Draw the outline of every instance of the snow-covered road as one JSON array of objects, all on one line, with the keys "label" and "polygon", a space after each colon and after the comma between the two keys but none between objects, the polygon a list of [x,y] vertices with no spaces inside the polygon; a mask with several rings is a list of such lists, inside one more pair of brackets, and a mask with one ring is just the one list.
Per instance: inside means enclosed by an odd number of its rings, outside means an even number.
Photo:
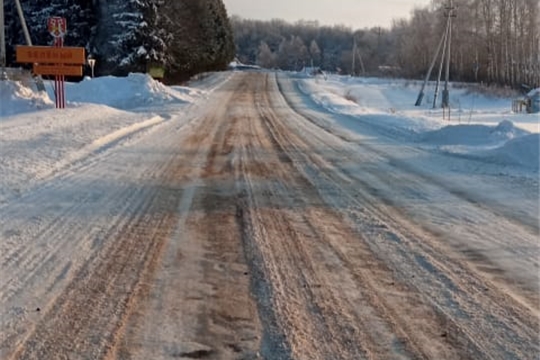
[{"label": "snow-covered road", "polygon": [[536,359],[540,353],[539,220],[538,170],[499,163],[488,156],[472,156],[441,151],[403,130],[380,121],[376,114],[357,116],[327,111],[301,80],[281,74],[251,72],[214,75],[198,84],[189,98],[182,98],[182,89],[161,89],[168,99],[133,108],[118,109],[82,103],[58,118],[52,109],[29,116],[13,116],[0,120],[0,171],[3,179],[0,191],[0,295],[1,321],[0,354],[7,359],[162,359],[185,358],[238,359]]}]

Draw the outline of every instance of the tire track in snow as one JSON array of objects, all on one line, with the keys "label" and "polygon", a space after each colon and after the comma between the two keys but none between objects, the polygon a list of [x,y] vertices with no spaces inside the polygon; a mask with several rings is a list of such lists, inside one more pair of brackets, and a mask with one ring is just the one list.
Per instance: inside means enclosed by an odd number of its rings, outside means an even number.
[{"label": "tire track in snow", "polygon": [[[155,163],[147,164],[135,171],[125,169],[131,163],[125,159],[117,162],[117,151],[102,151],[83,160],[77,172],[69,171],[48,181],[26,194],[14,204],[0,212],[9,210],[1,219],[10,234],[8,242],[4,243],[6,251],[2,251],[2,283],[0,290],[1,300],[8,312],[2,316],[3,334],[0,344],[0,353],[8,353],[38,326],[38,319],[58,305],[58,297],[68,284],[79,281],[79,277],[95,268],[102,250],[111,246],[112,238],[132,221],[131,217],[144,210],[143,201],[153,190],[152,179],[168,166],[161,159]],[[110,135],[93,144],[93,150],[100,150],[123,141],[137,133],[154,125],[148,123],[138,129],[134,127]],[[129,176],[129,172],[141,181],[150,180],[150,185],[137,186]],[[170,124],[172,135],[190,122],[186,121],[175,128],[176,124]],[[136,160],[139,156],[124,148],[124,153]],[[108,167],[107,176],[101,176],[104,167]],[[34,211],[32,204],[39,204]],[[36,307],[40,309],[39,314],[35,312]],[[44,207],[49,210],[42,213]]]},{"label": "tire track in snow", "polygon": [[238,226],[235,219],[235,191],[232,176],[232,163],[237,160],[234,151],[238,119],[244,115],[237,108],[244,93],[245,82],[236,78],[223,87],[216,99],[216,105],[205,110],[199,127],[193,129],[189,136],[177,145],[181,148],[189,148],[190,152],[184,155],[172,172],[173,180],[179,177],[187,177],[184,194],[178,210],[180,216],[174,234],[168,243],[161,265],[141,302],[141,309],[130,318],[115,353],[110,353],[110,358],[135,359],[161,359],[197,357],[215,359],[256,359],[260,338],[260,326],[256,314],[256,309],[248,289],[249,272],[244,259]]},{"label": "tire track in snow", "polygon": [[[429,215],[417,216],[413,219],[435,237],[441,238],[441,242],[450,242],[451,246],[444,248],[474,265],[474,270],[490,281],[501,287],[518,302],[540,317],[538,306],[540,300],[538,276],[539,263],[538,228],[537,219],[517,219],[511,209],[504,206],[500,209],[491,201],[486,201],[452,184],[447,180],[418,168],[399,158],[404,153],[411,157],[421,157],[426,151],[405,146],[398,156],[389,152],[389,147],[371,145],[367,142],[353,141],[339,130],[327,128],[325,121],[315,118],[323,114],[317,115],[298,107],[295,111],[315,127],[311,130],[315,139],[323,134],[316,129],[322,129],[333,137],[345,141],[338,147],[335,141],[319,140],[322,145],[333,151],[328,154],[330,164],[324,166],[339,166],[348,181],[359,182],[378,200],[382,201],[395,211],[400,211],[401,217],[410,217],[414,210],[414,203],[411,211],[410,203],[421,199],[425,200],[432,196]],[[361,167],[362,162],[374,162],[374,158],[381,166],[367,166],[361,174],[353,171],[354,167]],[[280,78],[278,85],[282,94],[285,88],[290,90],[287,81]],[[286,103],[294,109],[293,101],[284,96]],[[457,207],[464,208],[456,217]],[[506,261],[506,256],[515,260]],[[451,204],[446,207],[438,204]],[[470,241],[460,239],[469,237]]]},{"label": "tire track in snow", "polygon": [[[468,192],[443,178],[414,166],[392,154],[382,146],[377,147],[365,142],[353,140],[344,132],[325,125],[325,121],[317,118],[325,116],[319,112],[314,116],[315,111],[310,112],[297,107],[296,111],[304,118],[311,122],[318,128],[322,129],[345,142],[341,147],[336,147],[329,143],[329,148],[334,150],[337,155],[333,156],[332,161],[347,164],[363,161],[373,161],[368,158],[364,159],[362,153],[367,152],[371,156],[375,155],[381,161],[387,162],[387,166],[383,169],[369,168],[379,174],[366,174],[378,178],[372,182],[385,184],[387,190],[398,184],[406,188],[398,190],[403,192],[407,191],[414,195],[421,197],[425,189],[407,188],[408,180],[417,185],[421,179],[423,184],[427,184],[438,190],[443,190],[454,198],[465,201],[470,206],[476,209],[472,213],[485,213],[484,219],[490,217],[486,222],[486,228],[489,223],[504,223],[517,228],[511,233],[522,233],[525,239],[538,236],[538,220],[533,216],[525,216],[525,219],[517,219],[512,210]],[[529,241],[525,246],[516,247],[519,256],[534,261],[538,250],[537,241]],[[399,155],[403,153],[412,158],[419,157],[428,154],[425,150],[405,146]],[[384,193],[378,188],[371,186],[371,191],[378,194],[380,198],[394,207],[397,202],[392,200],[391,196],[383,197]],[[283,93],[285,88],[290,89],[290,85],[283,79],[277,82]],[[358,177],[344,166],[343,171],[348,173],[352,177]],[[293,101],[284,96],[286,101],[291,107],[295,108]],[[506,241],[501,241],[499,246],[504,247]],[[451,218],[453,214],[449,213],[444,218]],[[369,127],[373,124],[365,124]]]},{"label": "tire track in snow", "polygon": [[[100,188],[101,178],[94,178],[84,186],[93,189],[99,189],[97,193],[88,192],[77,195],[78,179],[82,177],[76,174],[86,171],[90,171],[106,157],[105,151],[132,138],[136,134],[162,123],[162,117],[156,117],[147,121],[124,128],[102,137],[78,152],[58,166],[58,169],[67,169],[64,172],[60,171],[55,178],[44,178],[37,188],[22,197],[0,207],[0,212],[9,210],[9,215],[0,216],[0,228],[5,229],[7,234],[6,249],[2,253],[2,266],[5,274],[17,273],[21,268],[35,270],[22,272],[26,277],[22,279],[15,279],[6,275],[7,286],[0,284],[0,300],[7,301],[6,297],[13,292],[6,289],[8,286],[17,288],[17,283],[25,283],[33,276],[43,273],[50,265],[62,248],[65,252],[72,245],[73,239],[66,237],[53,244],[47,239],[54,239],[56,233],[65,233],[69,226],[74,233],[87,225],[83,222],[73,223],[65,220],[70,218],[72,214],[77,214],[90,203],[96,203],[102,195],[105,190]],[[111,204],[117,204],[124,207],[110,213],[126,213],[133,198],[141,195],[127,187],[124,193],[115,194],[116,198],[108,199]],[[33,208],[33,204],[43,204],[51,202],[51,209],[44,215],[41,208],[35,214],[28,210]],[[88,248],[87,243],[93,238],[102,237],[100,229],[96,227],[86,238],[82,243]],[[35,248],[20,239],[29,238],[34,238],[34,244],[43,244],[42,250],[36,253]],[[49,254],[46,258],[42,258],[39,254]],[[51,176],[55,176],[55,171],[51,171]]]},{"label": "tire track in snow", "polygon": [[[344,170],[325,160],[325,156],[335,159],[346,155],[344,148],[339,150],[335,142],[325,139],[313,125],[295,128],[288,125],[289,131],[281,131],[280,134],[288,134],[290,144],[306,143],[306,147],[336,151],[336,155],[327,154],[319,156],[316,152],[296,151],[296,164],[316,186],[329,203],[333,203],[337,210],[346,211],[352,222],[358,224],[359,231],[369,230],[370,236],[376,240],[378,232],[381,240],[385,240],[387,234],[395,234],[386,241],[375,241],[370,245],[377,254],[393,254],[398,258],[384,260],[389,264],[409,264],[406,271],[398,266],[396,270],[407,274],[416,273],[416,280],[401,279],[426,296],[431,292],[435,294],[434,301],[430,300],[442,317],[454,324],[450,327],[462,336],[455,339],[465,343],[464,349],[472,349],[476,347],[475,357],[489,357],[489,353],[508,358],[527,358],[528,354],[538,353],[538,347],[534,345],[538,324],[537,309],[523,304],[505,293],[505,289],[499,290],[497,286],[489,285],[489,281],[477,275],[474,269],[458,260],[455,256],[449,257],[454,251],[430,239],[438,239],[409,221],[403,212],[398,212],[390,205],[378,205],[380,193],[371,192],[372,183],[364,181],[359,176],[351,176]],[[460,314],[469,314],[469,321],[460,320]],[[381,229],[368,226],[370,222],[383,225]],[[395,180],[388,174],[387,179],[377,178],[382,182]],[[283,100],[277,99],[274,108],[280,107]],[[289,120],[288,124],[302,124],[300,119],[296,122]],[[499,346],[502,342],[506,344],[506,349]],[[448,304],[447,299],[456,299]],[[437,294],[448,294],[442,297]],[[499,330],[493,333],[494,328]],[[498,341],[493,340],[500,336]]]},{"label": "tire track in snow", "polygon": [[[302,205],[297,202],[290,206],[304,209],[305,215],[294,228],[304,227],[304,232],[314,239],[308,247],[289,251],[293,254],[301,254],[302,258],[292,261],[298,264],[297,272],[303,272],[322,261],[333,264],[332,268],[316,271],[322,279],[327,278],[339,269],[334,280],[317,281],[315,276],[305,283],[320,289],[316,294],[323,297],[325,287],[334,288],[335,284],[340,284],[330,301],[331,307],[326,306],[324,311],[329,311],[332,307],[341,309],[339,314],[328,315],[318,321],[322,323],[331,323],[333,318],[342,323],[333,325],[344,329],[336,333],[346,333],[354,329],[351,334],[356,341],[348,341],[331,331],[326,330],[328,338],[316,340],[316,336],[311,335],[316,343],[336,341],[339,345],[326,355],[341,358],[409,358],[420,355],[427,358],[460,358],[458,354],[439,334],[443,324],[425,301],[406,287],[398,284],[391,270],[386,267],[368,247],[364,245],[361,236],[350,229],[341,216],[318,206],[314,206],[309,203]],[[281,125],[281,119],[291,119],[267,109],[278,108],[266,99],[258,101],[267,131],[278,152],[291,157],[281,158],[284,162],[294,166],[291,174],[298,171],[294,163],[299,160],[295,152],[310,153],[313,147],[288,139],[289,130]],[[298,181],[306,199],[312,201],[320,196],[317,189],[304,174]],[[311,344],[296,350],[301,352],[307,351],[312,359],[323,354],[308,352]],[[363,350],[355,353],[351,342],[361,344]],[[315,250],[316,254],[309,263],[302,259]],[[301,242],[298,238],[289,236],[289,242],[294,243]],[[394,313],[405,314],[402,322]],[[281,199],[282,203],[288,203],[286,199]],[[347,297],[343,297],[342,292],[347,293]],[[422,328],[424,332],[420,332],[417,328]],[[427,340],[430,346],[424,346]],[[410,314],[418,314],[416,318]],[[281,259],[279,266],[283,266]],[[268,214],[265,219],[271,218]]]},{"label": "tire track in snow", "polygon": [[[278,79],[278,86],[287,104],[304,118],[308,120],[318,127],[328,132],[347,143],[351,143],[372,153],[379,155],[382,159],[386,159],[391,166],[398,170],[404,170],[440,187],[457,197],[482,210],[491,212],[494,216],[505,221],[511,221],[516,225],[522,227],[534,235],[538,235],[540,231],[540,225],[536,217],[521,213],[519,217],[515,216],[514,210],[503,204],[497,202],[470,192],[465,188],[457,186],[439,176],[435,176],[402,160],[379,147],[373,146],[366,142],[362,142],[351,138],[350,134],[334,126],[322,119],[327,116],[335,116],[329,113],[323,114],[320,110],[309,109],[299,106],[285,94],[293,91],[293,86],[288,83],[289,79],[285,79],[280,75]],[[364,121],[360,118],[354,118],[354,121],[360,124],[370,131],[380,134],[386,139],[400,139],[404,141],[409,141],[411,134],[399,134],[400,130],[396,129],[397,133],[387,128],[378,126]],[[421,158],[426,155],[435,155],[424,149],[407,146],[402,149],[411,157]],[[455,158],[455,156],[449,156],[436,152],[435,154],[443,160],[448,157]],[[464,158],[462,160],[474,163],[481,160]]]},{"label": "tire track in snow", "polygon": [[[248,272],[264,329],[261,352],[265,359],[310,359],[417,358],[450,359],[531,358],[538,350],[534,342],[538,321],[528,310],[475,272],[434,234],[419,226],[391,202],[385,201],[374,181],[387,182],[379,172],[369,179],[350,172],[338,159],[352,156],[354,149],[292,111],[280,95],[274,78],[268,82],[267,74],[234,74],[230,87],[216,96],[208,117],[193,121],[181,134],[172,121],[147,140],[151,148],[141,139],[138,150],[129,146],[116,148],[78,173],[70,173],[46,186],[59,192],[36,191],[35,200],[51,202],[50,213],[24,212],[23,203],[11,218],[15,226],[35,217],[35,225],[28,232],[13,227],[2,237],[10,237],[10,245],[31,250],[22,257],[9,258],[11,276],[20,279],[8,299],[24,303],[12,309],[10,341],[0,340],[2,355],[8,359],[39,359],[56,358],[85,359],[142,358],[206,357],[210,359],[259,358],[249,350],[257,343],[243,280]],[[42,294],[43,311],[33,313],[32,291]],[[191,250],[173,242],[183,226],[182,237],[197,244]],[[49,245],[61,256],[49,258],[50,267],[35,271],[41,260],[48,258]],[[213,345],[186,350],[186,338]],[[234,312],[234,298],[242,299],[245,312]],[[241,241],[250,272],[239,258]],[[19,265],[32,274],[15,274]],[[222,109],[242,109],[242,116]],[[384,167],[379,154],[371,158]],[[237,93],[229,101],[223,93]],[[194,324],[184,325],[182,319],[192,319]],[[48,236],[38,236],[48,226]],[[73,187],[60,189],[69,181]]]},{"label": "tire track in snow", "polygon": [[149,132],[150,130],[167,121],[166,119],[160,116],[155,116],[151,118],[117,130],[92,141],[91,143],[77,150],[70,152],[60,160],[52,164],[47,165],[47,169],[41,171],[34,177],[30,183],[24,184],[17,189],[17,194],[9,197],[0,198],[0,211],[10,205],[10,203],[19,199],[24,196],[24,193],[35,190],[44,183],[58,177],[65,176],[70,173],[81,171],[93,163],[98,161],[108,151],[119,145],[126,145],[140,136]]}]

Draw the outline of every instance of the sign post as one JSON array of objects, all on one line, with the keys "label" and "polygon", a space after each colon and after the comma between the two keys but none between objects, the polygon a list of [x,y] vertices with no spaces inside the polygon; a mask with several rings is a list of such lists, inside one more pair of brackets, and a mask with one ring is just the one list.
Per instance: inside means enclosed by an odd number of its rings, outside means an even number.
[{"label": "sign post", "polygon": [[96,60],[95,59],[90,57],[89,59],[88,57],[88,63],[91,68],[91,77],[94,78],[94,70],[96,62]]},{"label": "sign post", "polygon": [[82,65],[86,64],[85,49],[82,47],[63,47],[63,40],[66,33],[66,21],[64,18],[54,17],[49,19],[48,24],[49,31],[54,38],[54,46],[16,46],[16,53],[17,63],[33,63],[33,70],[36,75],[55,75],[55,84],[54,88],[57,108],[65,108],[65,76],[82,76]]},{"label": "sign post", "polygon": [[[48,19],[48,28],[49,32],[54,38],[54,47],[59,48],[63,47],[64,38],[67,31],[67,22],[65,18],[59,17],[52,17]],[[55,86],[56,108],[65,108],[65,79],[64,75],[55,75]]]}]

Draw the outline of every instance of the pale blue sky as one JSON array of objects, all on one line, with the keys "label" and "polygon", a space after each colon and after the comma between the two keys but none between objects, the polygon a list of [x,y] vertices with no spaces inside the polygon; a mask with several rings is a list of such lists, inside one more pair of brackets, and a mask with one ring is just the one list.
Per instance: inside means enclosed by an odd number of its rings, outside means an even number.
[{"label": "pale blue sky", "polygon": [[430,4],[432,0],[269,0],[223,0],[227,8],[229,15],[238,15],[245,18],[268,20],[274,18],[279,18],[292,22],[302,19],[307,20],[317,20],[323,25],[343,24],[354,29],[375,26],[390,27],[393,19],[400,18],[409,18],[411,10],[416,6],[425,6]]}]

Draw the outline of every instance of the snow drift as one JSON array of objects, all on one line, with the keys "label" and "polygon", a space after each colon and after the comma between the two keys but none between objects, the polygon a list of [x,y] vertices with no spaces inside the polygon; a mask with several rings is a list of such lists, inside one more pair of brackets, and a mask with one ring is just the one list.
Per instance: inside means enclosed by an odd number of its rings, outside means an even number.
[{"label": "snow drift", "polygon": [[46,93],[34,91],[34,90],[19,81],[0,81],[0,117],[14,115],[54,107],[54,103]]},{"label": "snow drift", "polygon": [[452,121],[442,120],[442,109],[432,109],[429,101],[422,107],[413,106],[421,84],[402,80],[370,78],[355,78],[331,75],[327,81],[297,76],[299,89],[315,103],[331,112],[346,115],[353,120],[341,125],[349,131],[355,132],[354,119],[381,129],[385,133],[398,133],[405,136],[404,141],[408,137],[411,142],[452,154],[464,155],[483,159],[495,164],[521,166],[538,172],[539,156],[538,132],[540,132],[539,117],[534,114],[513,114],[510,110],[511,99],[490,97],[469,91],[467,88],[453,89],[451,100],[453,109]]}]

